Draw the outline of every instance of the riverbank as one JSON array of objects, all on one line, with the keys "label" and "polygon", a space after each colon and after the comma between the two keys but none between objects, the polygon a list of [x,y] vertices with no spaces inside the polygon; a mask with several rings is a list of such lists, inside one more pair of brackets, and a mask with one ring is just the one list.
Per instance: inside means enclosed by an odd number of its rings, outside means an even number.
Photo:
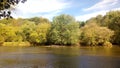
[{"label": "riverbank", "polygon": [[36,46],[49,47],[57,48],[62,47],[80,47],[80,45],[71,45],[73,46],[69,45],[33,45],[28,42],[5,42],[0,46],[6,46],[15,47],[13,46],[18,47],[28,47],[33,46],[38,47]]},{"label": "riverbank", "polygon": [[28,42],[5,42],[0,46],[12,46],[10,47],[14,46],[21,47],[25,47],[36,46],[34,47],[38,46],[49,47],[55,48],[64,47],[86,47],[84,48],[91,47],[104,47],[111,48],[113,46],[120,46],[118,45],[106,46],[89,46],[77,45],[33,45]]}]

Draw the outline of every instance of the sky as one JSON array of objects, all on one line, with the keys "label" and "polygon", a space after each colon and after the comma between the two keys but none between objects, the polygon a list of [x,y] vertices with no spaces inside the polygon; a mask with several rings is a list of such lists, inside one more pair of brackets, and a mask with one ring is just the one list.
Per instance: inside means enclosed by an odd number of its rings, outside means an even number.
[{"label": "sky", "polygon": [[106,13],[106,12],[114,10],[120,10],[120,0],[27,0],[27,2],[23,3],[25,4],[20,3],[14,8],[16,8],[12,15],[14,16],[12,17],[19,18],[27,18],[38,17],[42,17],[46,18],[50,20],[53,20],[51,19],[55,16],[57,16],[61,14],[68,14],[74,17],[76,20],[81,21],[85,21],[91,18],[92,17],[94,17],[98,15],[105,15]]}]

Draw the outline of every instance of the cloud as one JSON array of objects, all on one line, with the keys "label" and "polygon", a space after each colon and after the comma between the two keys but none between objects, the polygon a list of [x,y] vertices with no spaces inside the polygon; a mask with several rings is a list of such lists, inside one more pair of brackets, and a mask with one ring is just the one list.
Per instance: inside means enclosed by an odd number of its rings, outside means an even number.
[{"label": "cloud", "polygon": [[93,11],[100,10],[107,10],[115,7],[120,6],[119,4],[119,0],[101,0],[101,1],[88,8],[85,8],[84,11],[90,11],[93,10],[91,11],[95,10]]},{"label": "cloud", "polygon": [[96,17],[98,15],[103,15],[104,16],[107,12],[112,11],[120,10],[120,8],[114,8],[110,10],[103,10],[90,13],[82,15],[76,16],[76,18],[75,16],[76,20],[81,21],[85,21],[93,17]]},{"label": "cloud", "polygon": [[[75,4],[77,1],[74,2],[74,0],[66,1],[68,0],[27,0],[27,2],[23,4],[21,3],[17,6],[15,11],[12,14],[13,17],[16,18],[20,17],[22,18],[26,18],[35,17],[35,16],[39,17],[41,16],[49,19],[50,20],[55,16],[56,16],[62,13],[73,14],[78,15],[76,16],[75,17],[76,19],[81,21],[85,21],[92,17],[94,17],[98,15],[98,14],[105,15],[105,13],[111,10],[120,10],[120,0],[101,0],[97,3],[87,8],[84,8],[87,6],[75,7]],[[79,11],[80,9],[80,11],[82,14],[83,15],[79,15],[79,13],[76,13]],[[81,9],[81,7],[83,8],[85,9]]]},{"label": "cloud", "polygon": [[82,15],[74,17],[77,19],[75,20],[81,21],[85,21],[91,18],[91,17],[95,17],[100,14],[103,15],[105,15],[107,11],[98,11],[100,12],[95,12]]},{"label": "cloud", "polygon": [[92,17],[96,17],[98,15],[105,15],[107,11],[108,12],[114,10],[120,10],[120,6],[119,2],[120,4],[119,0],[101,0],[101,1],[88,8],[83,9],[83,13],[84,12],[88,13],[86,14],[76,16],[76,20],[83,21],[85,21],[91,18]]},{"label": "cloud", "polygon": [[23,4],[21,3],[17,6],[16,11],[16,13],[12,15],[14,15],[14,17],[23,17],[24,18],[34,16],[37,14],[37,16],[40,15],[44,15],[45,13],[48,14],[52,15],[49,13],[56,14],[56,11],[58,13],[63,10],[69,7],[70,3],[66,2],[68,3],[64,2],[64,0],[33,0],[35,1],[31,0],[28,0],[27,2]]},{"label": "cloud", "polygon": [[56,16],[61,12],[63,11],[57,10],[59,11],[52,12],[45,14],[41,14],[41,16],[50,20],[51,21],[53,20],[51,19],[55,16]]}]

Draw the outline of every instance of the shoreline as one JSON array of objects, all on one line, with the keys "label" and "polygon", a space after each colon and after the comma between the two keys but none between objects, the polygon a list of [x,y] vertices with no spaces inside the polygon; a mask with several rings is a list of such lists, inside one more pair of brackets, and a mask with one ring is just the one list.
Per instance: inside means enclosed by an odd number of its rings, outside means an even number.
[{"label": "shoreline", "polygon": [[45,47],[52,47],[56,48],[63,47],[86,47],[84,48],[91,47],[106,47],[111,48],[115,46],[116,46],[120,47],[119,45],[113,45],[109,47],[110,46],[90,46],[76,45],[53,45],[55,44],[51,45],[44,45],[46,44],[42,45],[33,45],[28,42],[5,42],[1,45],[0,46],[4,46],[17,47],[40,47],[38,46]]}]

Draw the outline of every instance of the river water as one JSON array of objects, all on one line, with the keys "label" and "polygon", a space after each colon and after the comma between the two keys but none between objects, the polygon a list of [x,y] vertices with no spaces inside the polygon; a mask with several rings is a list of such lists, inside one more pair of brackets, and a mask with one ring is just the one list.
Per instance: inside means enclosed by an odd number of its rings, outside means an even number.
[{"label": "river water", "polygon": [[120,47],[105,48],[103,47],[0,47],[0,68],[120,68]]}]

